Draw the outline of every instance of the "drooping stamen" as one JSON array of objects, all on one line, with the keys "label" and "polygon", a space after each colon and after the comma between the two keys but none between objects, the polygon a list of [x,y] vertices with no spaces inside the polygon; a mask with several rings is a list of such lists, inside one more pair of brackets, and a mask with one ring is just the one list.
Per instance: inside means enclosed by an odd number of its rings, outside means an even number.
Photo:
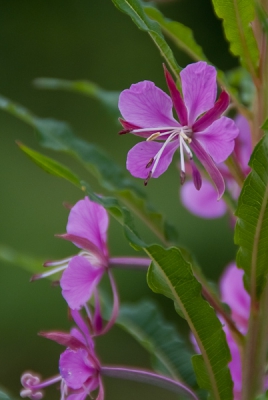
[{"label": "drooping stamen", "polygon": [[155,171],[159,162],[160,159],[168,143],[169,143],[179,134],[177,130],[173,131],[166,141],[164,143],[160,150],[159,150],[154,158],[154,162],[155,160],[153,167],[151,171],[152,174],[152,176]]},{"label": "drooping stamen", "polygon": [[95,310],[93,320],[93,324],[95,333],[98,334],[102,331],[103,327],[103,322],[101,312],[100,301],[99,297],[98,292],[96,289],[94,293],[95,303]]},{"label": "drooping stamen", "polygon": [[113,307],[110,319],[105,327],[100,333],[100,335],[102,335],[108,332],[114,324],[118,316],[119,310],[119,299],[118,292],[115,281],[112,274],[110,270],[108,268],[108,274],[110,281],[112,291],[113,295]]},{"label": "drooping stamen", "polygon": [[181,181],[183,185],[184,182],[182,177],[184,173],[184,181],[185,179],[185,162],[184,158],[183,143],[184,141],[181,135],[180,136],[180,154],[181,170]]},{"label": "drooping stamen", "polygon": [[30,279],[30,282],[43,278],[47,277],[63,270],[67,268],[68,266],[68,264],[61,266],[54,268],[46,272],[41,274],[37,274],[33,275]]},{"label": "drooping stamen", "polygon": [[44,267],[57,266],[68,264],[72,257],[68,257],[60,260],[52,261],[46,261],[43,265]]},{"label": "drooping stamen", "polygon": [[197,190],[200,190],[202,185],[202,178],[200,173],[193,160],[190,160],[190,164],[192,169],[192,173],[193,181],[194,185]]},{"label": "drooping stamen", "polygon": [[152,164],[154,162],[154,158],[151,158],[147,165],[146,164],[146,168],[149,168]]},{"label": "drooping stamen", "polygon": [[184,140],[182,140],[182,144],[190,160],[193,158],[193,155],[190,149],[187,145]]},{"label": "drooping stamen", "polygon": [[152,175],[152,171],[150,171],[147,177],[144,181],[144,186],[147,186],[148,182],[150,179]]},{"label": "drooping stamen", "polygon": [[186,177],[186,173],[184,171],[180,171],[180,182],[182,186],[185,182]]}]

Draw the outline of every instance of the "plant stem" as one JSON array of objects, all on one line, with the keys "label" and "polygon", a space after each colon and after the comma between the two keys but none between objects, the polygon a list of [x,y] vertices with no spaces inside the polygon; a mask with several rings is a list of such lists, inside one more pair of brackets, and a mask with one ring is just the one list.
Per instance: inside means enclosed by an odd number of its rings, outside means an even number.
[{"label": "plant stem", "polygon": [[100,373],[103,375],[116,378],[132,380],[134,381],[148,383],[168,390],[181,395],[185,395],[187,394],[190,399],[198,400],[198,399],[194,392],[188,387],[184,384],[180,382],[158,374],[153,373],[149,371],[142,370],[122,367],[107,367],[101,367]]}]

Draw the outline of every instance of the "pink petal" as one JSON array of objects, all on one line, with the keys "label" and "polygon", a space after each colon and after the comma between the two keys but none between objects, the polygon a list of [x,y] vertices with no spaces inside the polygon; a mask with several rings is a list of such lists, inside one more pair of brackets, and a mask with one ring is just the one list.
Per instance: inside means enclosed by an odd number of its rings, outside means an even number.
[{"label": "pink petal", "polygon": [[[78,310],[71,310],[71,315],[76,324],[80,330],[79,332],[78,329],[74,328],[71,332],[72,335],[74,330],[78,331],[73,336],[79,339],[80,336],[81,343],[87,343],[88,347],[92,349],[94,348],[94,343],[91,336],[88,326]],[[81,340],[82,336],[83,340]]]},{"label": "pink petal", "polygon": [[172,109],[173,104],[171,99],[167,94],[157,87],[156,87],[154,83],[150,81],[144,81],[131,85],[130,89],[127,89],[122,92],[119,97],[119,109],[122,115],[127,122],[144,128],[154,128],[166,126],[180,126],[178,122],[173,118]]},{"label": "pink petal", "polygon": [[40,332],[39,335],[51,340],[52,340],[66,347],[70,347],[70,348],[75,350],[76,349],[83,347],[84,342],[80,340],[80,338],[74,336],[74,335],[67,333],[61,332],[57,332],[53,331],[55,332]]},{"label": "pink petal", "polygon": [[244,334],[247,330],[250,308],[250,297],[244,287],[243,280],[244,271],[237,268],[236,263],[232,263],[227,266],[220,280],[220,285],[221,297],[222,301],[228,304],[231,308],[232,316],[238,327]]},{"label": "pink petal", "polygon": [[221,198],[225,190],[225,184],[222,176],[220,172],[212,159],[199,142],[199,141],[193,138],[191,143],[191,147],[197,157],[203,165],[206,170],[214,183],[218,193],[218,201]]},{"label": "pink petal", "polygon": [[67,226],[67,233],[84,238],[91,242],[95,245],[106,255],[107,251],[106,244],[107,239],[106,234],[109,222],[107,211],[100,205],[91,201],[87,196],[84,199],[77,202],[72,208],[69,215]]},{"label": "pink petal", "polygon": [[242,381],[242,366],[239,349],[230,332],[227,326],[224,326],[224,330],[226,334],[226,337],[227,341],[230,351],[232,360],[230,361],[228,365],[230,369],[231,376],[234,384],[233,390],[234,396],[234,400],[236,400],[241,399]]},{"label": "pink petal", "polygon": [[238,115],[234,120],[236,125],[239,130],[239,134],[236,139],[235,142],[235,147],[234,152],[243,170],[246,174],[249,172],[250,168],[248,167],[248,163],[253,149],[251,135],[250,127],[248,122],[246,118],[241,115]]},{"label": "pink petal", "polygon": [[80,389],[87,380],[93,375],[95,371],[94,367],[89,365],[88,360],[88,352],[84,349],[79,349],[75,351],[71,350],[72,349],[68,349],[61,354],[59,364],[60,373],[62,377],[65,381],[68,387],[75,389]]},{"label": "pink petal", "polygon": [[171,75],[164,65],[164,71],[166,80],[171,96],[174,106],[175,109],[179,118],[179,120],[182,126],[187,125],[187,110],[183,100],[179,91],[177,88],[175,83]]},{"label": "pink petal", "polygon": [[78,393],[74,393],[72,394],[67,396],[66,400],[83,400],[87,397],[88,393],[83,390],[83,391]]},{"label": "pink petal", "polygon": [[70,262],[67,268],[64,272],[61,278],[60,283],[62,290],[62,294],[71,309],[80,309],[90,298],[94,290],[98,284],[105,270],[102,268],[92,266],[88,260],[84,257],[80,256],[74,256]]},{"label": "pink petal", "polygon": [[[151,159],[155,157],[157,153],[162,147],[164,143],[146,141],[145,142],[141,142],[134,146],[128,153],[126,166],[132,175],[139,178],[146,179],[154,164],[154,161],[149,168],[146,168]],[[168,143],[163,153],[154,173],[151,177],[156,178],[166,171],[168,167],[172,160],[173,155],[179,145],[179,141]]]},{"label": "pink petal", "polygon": [[232,152],[235,144],[234,139],[239,135],[239,131],[234,122],[234,121],[229,118],[225,117],[221,117],[221,118],[212,123],[207,129],[202,132],[194,132],[195,137],[202,145],[206,151],[213,159],[216,163],[220,163],[226,160],[226,159]]},{"label": "pink petal", "polygon": [[224,215],[226,211],[226,206],[224,200],[217,201],[217,193],[215,189],[211,183],[203,179],[202,186],[199,191],[197,191],[192,181],[186,182],[181,188],[180,193],[182,204],[193,214],[203,218],[211,219],[220,217]]},{"label": "pink petal", "polygon": [[209,110],[202,116],[193,124],[193,131],[197,132],[198,131],[202,131],[208,127],[216,120],[220,117],[227,108],[229,104],[230,98],[229,100],[229,95],[224,91],[222,91],[219,98],[212,108]]},{"label": "pink petal", "polygon": [[201,61],[193,64],[190,64],[185,68],[180,73],[182,84],[182,89],[184,97],[184,102],[187,108],[188,112],[188,125],[192,126],[198,116],[207,111],[213,107],[216,99],[217,90],[216,79],[216,72],[215,68],[209,65],[205,62]]}]

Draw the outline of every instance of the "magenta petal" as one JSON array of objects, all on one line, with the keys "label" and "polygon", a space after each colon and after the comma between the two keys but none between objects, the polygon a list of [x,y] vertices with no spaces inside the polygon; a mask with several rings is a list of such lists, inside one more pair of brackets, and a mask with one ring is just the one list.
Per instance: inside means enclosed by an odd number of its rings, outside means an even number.
[{"label": "magenta petal", "polygon": [[252,144],[251,133],[249,124],[247,120],[244,116],[240,115],[239,115],[234,119],[235,123],[239,130],[239,134],[236,139],[235,142],[235,147],[234,152],[244,172],[247,174],[249,171],[248,163],[253,149],[252,148]]},{"label": "magenta petal", "polygon": [[239,131],[232,119],[225,117],[221,117],[221,118],[212,123],[207,129],[201,132],[194,132],[195,137],[202,145],[206,151],[213,159],[216,163],[220,163],[226,160],[226,159],[232,152],[234,148],[235,143],[234,139],[239,135]]},{"label": "magenta petal", "polygon": [[69,264],[67,268],[62,275],[60,283],[62,290],[62,294],[71,309],[80,309],[90,298],[94,290],[98,284],[104,272],[104,269],[99,267],[93,267],[90,263],[85,257],[79,256],[74,256]]},{"label": "magenta petal", "polygon": [[73,349],[77,349],[83,347],[83,342],[82,342],[76,337],[71,334],[62,332],[40,332],[39,335],[46,338],[54,341],[66,347],[69,347]]},{"label": "magenta petal", "polygon": [[196,139],[192,139],[191,146],[192,149],[197,157],[203,165],[206,170],[210,176],[216,187],[218,192],[218,200],[221,198],[225,190],[225,184],[222,176],[212,159],[207,153],[202,146]]},{"label": "magenta petal", "polygon": [[[136,145],[128,152],[127,161],[127,168],[133,176],[140,178],[145,179],[147,178],[149,173],[153,168],[154,162],[147,169],[146,167],[152,158],[153,159],[164,144],[159,142],[145,141],[146,142],[141,142]],[[175,141],[167,144],[161,156],[160,160],[157,165],[156,169],[152,176],[154,178],[156,178],[166,171],[172,160],[173,155],[179,145],[179,141]]]},{"label": "magenta petal", "polygon": [[187,125],[187,110],[185,106],[184,102],[178,89],[177,88],[175,83],[171,75],[164,65],[164,71],[166,80],[171,96],[173,103],[181,124],[183,126]]},{"label": "magenta petal", "polygon": [[243,280],[244,271],[237,268],[236,263],[232,263],[227,266],[220,280],[220,285],[221,297],[222,301],[226,303],[230,306],[233,320],[235,321],[239,329],[245,334],[247,330],[250,308],[250,297],[244,287]]},{"label": "magenta petal", "polygon": [[82,392],[76,393],[71,394],[67,396],[66,400],[83,400],[87,397],[88,393],[83,390]]},{"label": "magenta petal", "polygon": [[61,354],[59,364],[60,373],[62,377],[65,381],[68,387],[75,389],[80,389],[87,380],[93,375],[94,371],[94,367],[89,365],[88,356],[88,352],[84,349],[79,349],[76,351],[70,350],[72,349],[68,349]]},{"label": "magenta petal", "polygon": [[198,192],[194,185],[191,181],[186,182],[181,188],[180,193],[182,204],[192,213],[200,217],[209,219],[218,218],[224,215],[226,211],[226,206],[224,200],[217,201],[217,193],[215,189],[211,183],[203,179],[202,186]]},{"label": "magenta petal", "polygon": [[91,201],[87,196],[84,199],[77,202],[72,208],[69,215],[67,226],[67,233],[84,238],[91,242],[95,245],[106,255],[107,251],[106,246],[106,234],[108,226],[109,220],[107,211],[100,205]]},{"label": "magenta petal", "polygon": [[129,122],[124,120],[121,118],[119,118],[119,122],[120,122],[124,129],[125,130],[120,131],[119,134],[125,134],[130,132],[135,129],[139,129],[142,127],[129,123]]},{"label": "magenta petal", "polygon": [[[77,326],[79,327],[80,331],[78,331],[75,327],[71,332],[71,334],[75,337],[79,339],[80,336],[81,343],[87,343],[88,347],[92,349],[94,348],[94,343],[91,337],[88,325],[86,323],[78,310],[71,310],[71,315]],[[83,339],[81,341],[81,336]]]},{"label": "magenta petal", "polygon": [[202,131],[208,127],[216,120],[220,117],[227,108],[229,104],[229,95],[224,91],[222,91],[219,98],[213,107],[209,110],[193,124],[193,131],[197,132],[198,131]]},{"label": "magenta petal", "polygon": [[130,89],[127,89],[122,92],[119,97],[119,109],[123,117],[129,123],[134,124],[143,128],[154,128],[166,126],[180,126],[177,121],[173,118],[172,109],[173,104],[171,99],[167,94],[157,87],[156,87],[154,83],[149,81],[144,81],[131,85]]},{"label": "magenta petal", "polygon": [[182,89],[184,97],[184,102],[187,108],[188,112],[188,125],[192,126],[198,116],[207,111],[213,107],[216,99],[217,88],[216,81],[216,69],[205,62],[200,61],[196,63],[190,64],[185,68],[180,73],[182,84]]}]

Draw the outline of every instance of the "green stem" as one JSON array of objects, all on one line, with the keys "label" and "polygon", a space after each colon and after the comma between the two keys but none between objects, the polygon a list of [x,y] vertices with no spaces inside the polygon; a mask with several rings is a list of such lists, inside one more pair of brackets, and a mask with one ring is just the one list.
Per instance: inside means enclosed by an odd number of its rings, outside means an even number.
[{"label": "green stem", "polygon": [[266,366],[266,355],[268,347],[267,339],[268,331],[268,320],[267,316],[268,310],[268,283],[262,295],[258,310],[255,305],[252,305],[251,309],[248,332],[246,339],[245,355],[243,365],[242,400],[251,400],[263,392],[265,370]]},{"label": "green stem", "polygon": [[228,157],[228,158],[225,162],[229,170],[229,171],[241,189],[243,187],[245,176],[240,166],[233,155],[232,155]]}]

